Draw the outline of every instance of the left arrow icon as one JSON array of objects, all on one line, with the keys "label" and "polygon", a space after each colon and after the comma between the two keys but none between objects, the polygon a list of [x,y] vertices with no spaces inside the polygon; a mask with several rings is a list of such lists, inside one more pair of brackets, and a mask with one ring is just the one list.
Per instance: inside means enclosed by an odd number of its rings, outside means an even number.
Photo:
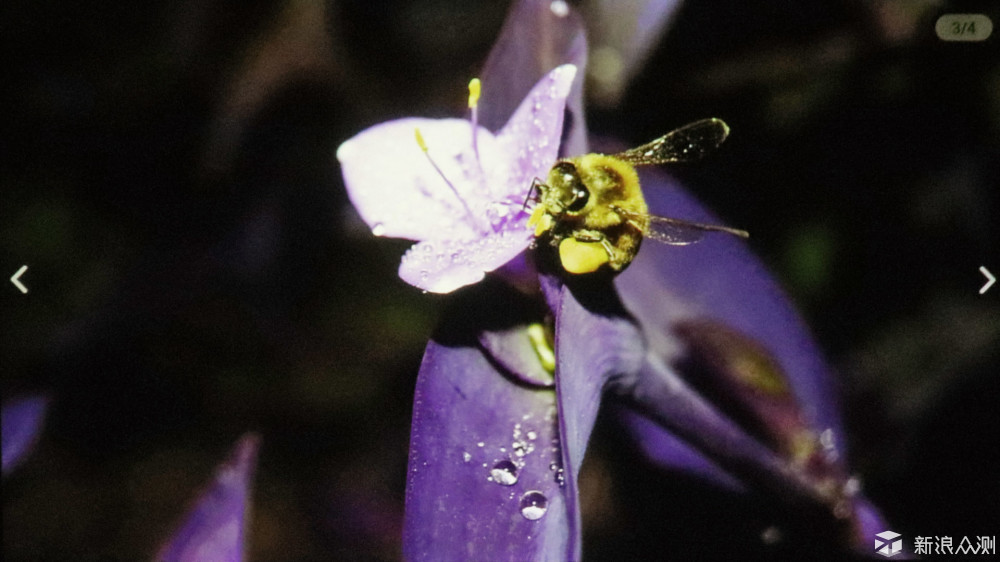
[{"label": "left arrow icon", "polygon": [[28,265],[24,265],[18,269],[10,279],[10,280],[22,293],[27,294],[29,289],[18,279],[28,270]]}]

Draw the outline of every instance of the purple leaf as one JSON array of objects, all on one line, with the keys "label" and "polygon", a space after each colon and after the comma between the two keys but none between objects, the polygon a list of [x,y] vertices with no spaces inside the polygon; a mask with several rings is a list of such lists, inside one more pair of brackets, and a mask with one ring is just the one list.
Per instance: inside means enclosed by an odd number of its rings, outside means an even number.
[{"label": "purple leaf", "polygon": [[5,476],[24,460],[34,447],[41,431],[48,405],[48,398],[41,396],[26,396],[13,399],[2,406],[2,420],[0,424],[2,431],[2,474]]},{"label": "purple leaf", "polygon": [[[740,239],[722,234],[708,235],[698,244],[681,248],[646,242],[631,267],[619,276],[616,283],[627,309],[633,313],[642,326],[652,348],[657,350],[665,364],[679,361],[688,350],[679,343],[678,324],[686,321],[717,322],[751,338],[771,356],[785,375],[808,426],[821,430],[831,429],[838,438],[838,449],[843,453],[842,434],[831,373],[804,323],[766,269]],[[699,222],[719,223],[666,175],[650,170],[643,173],[643,187],[652,213]]]},{"label": "purple leaf", "polygon": [[[569,521],[576,517],[576,497],[568,493],[560,443],[555,390],[521,385],[506,376],[477,344],[474,327],[482,327],[482,318],[471,319],[465,316],[444,325],[427,347],[417,382],[411,436],[403,543],[407,560],[534,560],[563,558],[580,539],[570,531]],[[476,287],[469,302],[474,303],[483,297],[484,288]]]},{"label": "purple leaf", "polygon": [[[641,411],[741,482],[761,488],[811,511],[819,519],[847,521],[852,529],[849,540],[860,549],[867,539],[859,534],[881,518],[859,493],[857,483],[849,477],[831,373],[805,326],[784,294],[742,240],[720,234],[706,237],[700,244],[682,248],[646,243],[630,269],[616,279],[626,307],[635,314],[649,342],[650,353],[640,377],[617,385],[615,390],[638,406]],[[644,175],[644,190],[653,213],[704,223],[719,223],[666,176],[653,172]],[[678,469],[699,466],[690,457],[674,456],[669,449],[651,457]],[[634,425],[646,440],[656,435],[653,426]],[[673,444],[668,438],[661,443],[670,448]]]},{"label": "purple leaf", "polygon": [[[577,497],[577,478],[600,405],[605,385],[615,377],[630,376],[641,367],[645,342],[634,323],[628,318],[610,285],[597,279],[598,283],[585,282],[559,288],[559,302],[555,308],[556,322],[556,382],[560,428],[563,445],[563,463],[567,468],[566,488],[573,498]],[[571,514],[575,517],[569,521],[576,537],[580,538],[580,513],[578,509]],[[581,559],[580,544],[577,539],[573,551],[567,552],[567,558],[573,560]],[[543,277],[543,285],[557,285],[553,278]],[[546,291],[554,294],[554,287]]]},{"label": "purple leaf", "polygon": [[239,562],[244,559],[246,526],[249,518],[250,494],[250,484],[255,467],[260,441],[257,435],[248,432],[237,442],[228,461],[218,468],[213,481],[197,500],[180,527],[158,553],[156,560],[167,562]]},{"label": "purple leaf", "polygon": [[681,439],[655,422],[631,409],[618,408],[618,414],[623,424],[628,428],[634,442],[644,455],[656,465],[674,470],[678,470],[698,477],[730,491],[741,493],[746,491],[745,485],[716,463],[708,459],[704,454],[693,448],[691,444]]}]

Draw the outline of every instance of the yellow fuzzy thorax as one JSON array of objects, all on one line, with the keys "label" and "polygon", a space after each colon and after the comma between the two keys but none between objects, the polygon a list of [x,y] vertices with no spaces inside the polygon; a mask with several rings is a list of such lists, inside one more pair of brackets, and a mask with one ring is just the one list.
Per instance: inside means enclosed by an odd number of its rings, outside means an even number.
[{"label": "yellow fuzzy thorax", "polygon": [[614,156],[593,153],[569,159],[576,166],[581,178],[591,191],[591,198],[585,211],[586,218],[585,222],[588,228],[601,229],[623,223],[623,217],[611,207],[616,207],[635,214],[645,215],[648,211],[640,186],[637,172],[634,166]]}]

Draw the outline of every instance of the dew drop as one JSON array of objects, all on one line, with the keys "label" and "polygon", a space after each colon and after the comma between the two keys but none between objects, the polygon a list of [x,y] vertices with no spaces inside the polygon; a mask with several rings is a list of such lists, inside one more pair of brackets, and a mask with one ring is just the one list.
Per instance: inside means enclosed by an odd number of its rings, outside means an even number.
[{"label": "dew drop", "polygon": [[493,467],[490,472],[492,479],[497,483],[506,486],[514,485],[518,480],[517,467],[511,460],[503,460],[496,463]]},{"label": "dew drop", "polygon": [[539,491],[528,491],[520,498],[520,511],[523,517],[532,521],[537,520],[544,516],[547,509],[547,505],[548,501],[545,495]]},{"label": "dew drop", "polygon": [[384,224],[380,223],[375,223],[372,227],[372,231],[373,235],[378,236],[383,236],[386,231]]},{"label": "dew drop", "polygon": [[533,440],[537,439],[537,432],[530,430],[527,433],[527,437],[529,440]]},{"label": "dew drop", "polygon": [[559,487],[565,487],[565,474],[564,469],[560,468],[555,471],[555,475],[554,477],[555,481]]},{"label": "dew drop", "polygon": [[465,463],[471,462],[472,456],[471,454],[467,452],[463,452],[463,459]]}]

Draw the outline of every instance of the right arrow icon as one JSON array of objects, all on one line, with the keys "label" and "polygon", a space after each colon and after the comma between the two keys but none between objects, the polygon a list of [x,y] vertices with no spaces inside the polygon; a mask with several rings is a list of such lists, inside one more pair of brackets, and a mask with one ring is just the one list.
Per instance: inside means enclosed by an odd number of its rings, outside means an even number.
[{"label": "right arrow icon", "polygon": [[988,279],[985,285],[983,285],[979,291],[979,294],[984,294],[996,281],[996,279],[985,266],[981,266],[979,269],[982,274]]}]

